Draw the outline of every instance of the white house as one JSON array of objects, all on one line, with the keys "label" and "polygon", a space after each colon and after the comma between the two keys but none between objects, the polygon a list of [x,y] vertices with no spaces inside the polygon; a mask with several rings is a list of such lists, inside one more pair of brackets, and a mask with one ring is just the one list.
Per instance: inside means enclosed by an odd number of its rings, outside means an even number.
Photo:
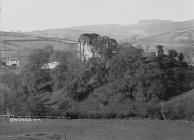
[{"label": "white house", "polygon": [[18,67],[20,66],[20,60],[19,62],[18,58],[7,58],[3,61],[5,61],[5,65],[7,66]]},{"label": "white house", "polygon": [[54,62],[44,64],[41,68],[42,69],[54,69],[58,64],[59,66],[59,62],[54,61]]}]

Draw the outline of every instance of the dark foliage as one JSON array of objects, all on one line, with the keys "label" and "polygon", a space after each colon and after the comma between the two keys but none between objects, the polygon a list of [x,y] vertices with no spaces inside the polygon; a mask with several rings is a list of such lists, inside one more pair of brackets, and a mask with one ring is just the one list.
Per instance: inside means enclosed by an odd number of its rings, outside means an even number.
[{"label": "dark foliage", "polygon": [[[174,50],[170,50],[168,55],[163,54],[163,46],[158,46],[158,56],[143,57],[143,50],[122,44],[118,46],[116,40],[104,38],[100,38],[96,33],[91,36],[84,34],[86,38],[90,39],[89,43],[99,47],[103,57],[98,57],[91,58],[87,61],[82,61],[72,52],[61,52],[53,50],[52,46],[48,46],[42,49],[34,50],[28,58],[28,63],[24,68],[20,75],[12,73],[6,73],[1,76],[1,83],[7,89],[3,89],[5,94],[3,106],[0,107],[9,108],[10,111],[15,114],[30,115],[58,115],[68,117],[73,119],[80,118],[92,118],[96,119],[107,118],[119,118],[138,117],[162,119],[161,108],[158,104],[162,101],[166,101],[173,97],[177,96],[191,89],[190,84],[192,80],[188,75],[188,73],[192,73],[193,69],[190,69],[184,59],[184,53],[178,53]],[[187,113],[182,106],[178,108],[170,109],[165,114],[171,119],[182,119],[186,117]],[[61,62],[53,69],[43,69],[42,66],[47,63],[53,61]],[[102,42],[108,43],[107,49]],[[118,51],[112,55],[113,50]],[[57,94],[59,90],[62,94]],[[52,97],[57,98],[55,101]]]}]

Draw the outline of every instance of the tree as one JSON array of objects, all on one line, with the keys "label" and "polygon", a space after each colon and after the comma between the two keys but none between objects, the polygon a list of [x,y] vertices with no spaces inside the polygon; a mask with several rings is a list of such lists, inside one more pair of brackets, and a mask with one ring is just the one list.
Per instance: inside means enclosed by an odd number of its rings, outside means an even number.
[{"label": "tree", "polygon": [[42,66],[47,63],[48,63],[50,55],[50,53],[43,49],[36,49],[32,51],[32,52],[28,57],[28,62],[27,66],[26,64],[22,73],[23,80],[23,85],[25,85],[28,89],[30,93],[34,94],[38,94],[39,91],[44,88],[48,88],[45,90],[51,90],[50,83],[51,80],[49,75],[49,71],[44,69],[42,69]]},{"label": "tree", "polygon": [[117,55],[112,58],[111,59],[109,63],[108,72],[108,81],[111,82],[112,82],[114,91],[119,93],[120,92],[124,94],[126,98],[133,98],[135,97],[131,94],[135,92],[136,88],[136,79],[135,74],[141,64],[142,64],[141,59],[142,54],[142,50],[132,47],[127,47],[124,43],[121,47],[120,45],[120,50]]},{"label": "tree", "polygon": [[162,57],[164,55],[164,51],[163,46],[159,45],[157,46],[156,47],[157,51],[157,55],[158,57]]},{"label": "tree", "polygon": [[66,80],[66,78],[68,75],[67,76],[68,72],[68,68],[65,64],[61,64],[59,65],[55,68],[55,69],[50,72],[51,80],[52,78],[53,88],[52,86],[53,90],[56,90],[64,88]]},{"label": "tree", "polygon": [[126,72],[131,75],[134,74],[135,71],[139,66],[141,59],[140,61],[142,54],[142,50],[134,48],[135,47],[130,47],[120,46],[120,50],[116,56],[112,58],[111,59],[109,62],[109,80],[113,80],[112,81],[119,79],[122,79],[125,73]]},{"label": "tree", "polygon": [[[159,64],[155,62],[150,62],[152,63],[142,64],[136,72],[135,75],[135,80],[137,84],[136,85],[136,90],[134,90],[133,96],[135,97],[137,101],[145,102],[151,100],[152,100],[156,98],[160,98],[164,96],[165,92],[164,93],[165,89],[163,78],[164,72],[162,69],[161,70]],[[157,92],[155,91],[157,88]],[[161,86],[158,86],[159,85]]]},{"label": "tree", "polygon": [[[55,61],[59,62],[59,65],[54,69],[50,71],[50,75],[52,80],[53,85],[53,89],[55,90],[62,89],[64,88],[67,81],[66,82],[69,73],[69,67],[68,65],[74,61],[71,61],[72,58],[76,58],[72,52],[55,51],[51,56],[50,59],[50,61]],[[79,61],[78,59],[77,61]]]},{"label": "tree", "polygon": [[178,57],[178,61],[181,62],[184,60],[184,54],[183,53],[179,53]]},{"label": "tree", "polygon": [[178,55],[177,51],[171,49],[171,50],[168,51],[168,55],[171,59],[175,59]]},{"label": "tree", "polygon": [[68,70],[66,76],[64,86],[65,84],[64,89],[68,94],[69,97],[77,101],[81,100],[87,97],[88,93],[91,88],[89,84],[90,77],[89,70],[87,63],[79,60],[78,58],[72,58],[68,64],[68,66],[67,64]]},{"label": "tree", "polygon": [[26,108],[26,112],[27,110],[26,114],[31,115],[38,116],[42,116],[46,115],[46,111],[48,110],[41,100],[42,99],[38,96],[30,96],[25,104]]}]

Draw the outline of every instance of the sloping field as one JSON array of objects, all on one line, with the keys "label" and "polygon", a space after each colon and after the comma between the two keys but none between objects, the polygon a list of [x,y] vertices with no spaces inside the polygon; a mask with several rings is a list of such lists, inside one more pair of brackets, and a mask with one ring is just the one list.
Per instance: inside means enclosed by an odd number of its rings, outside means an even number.
[{"label": "sloping field", "polygon": [[45,40],[23,40],[19,41],[21,40],[16,41],[14,40],[15,41],[11,41],[8,43],[8,47],[11,47],[15,49],[19,49],[30,48],[30,49],[37,48],[42,48],[46,46],[46,45],[50,45],[54,47],[54,49],[59,50],[63,50],[67,51],[70,50],[75,49],[76,45],[71,43],[67,43],[63,42],[65,43],[55,41]]},{"label": "sloping field", "polygon": [[175,97],[171,99],[167,102],[164,104],[167,106],[171,106],[177,104],[182,105],[186,107],[190,107],[193,108],[193,112],[194,110],[194,89],[192,90],[191,90],[179,96]]},{"label": "sloping field", "polygon": [[3,42],[5,47],[11,49],[15,49],[32,48],[36,47],[35,48],[39,47],[40,48],[45,46],[46,45],[51,45],[56,49],[72,49],[72,46],[74,46],[78,43],[77,42],[76,40],[70,40],[63,38],[54,38],[38,36],[34,35],[18,33],[6,32],[0,32],[0,41]]},{"label": "sloping field", "polygon": [[145,43],[158,44],[163,45],[171,49],[177,49],[182,47],[193,46],[194,44],[193,45],[194,35],[194,28],[190,29],[184,30],[178,30],[156,34],[143,38],[142,38],[141,42],[147,44]]},{"label": "sloping field", "polygon": [[[168,101],[166,102],[164,102],[163,107],[164,113],[166,117],[166,118],[171,119],[182,119],[190,121],[194,121],[194,89],[188,92],[184,93],[183,94],[176,97],[174,97]],[[162,104],[159,105],[162,106]]]},{"label": "sloping field", "polygon": [[13,122],[5,121],[0,121],[0,140],[43,140],[66,140],[64,139],[71,140],[194,140],[194,123],[187,123],[179,121],[170,121],[148,120],[51,120],[45,119],[35,122]]},{"label": "sloping field", "polygon": [[20,61],[23,61],[28,54],[29,56],[30,50],[37,48],[42,48],[49,45],[49,46],[53,46],[53,47],[55,50],[70,51],[76,50],[77,46],[77,41],[75,40],[70,40],[63,38],[54,38],[44,37],[27,34],[10,32],[0,32],[0,58],[12,57],[16,57],[20,59]]}]

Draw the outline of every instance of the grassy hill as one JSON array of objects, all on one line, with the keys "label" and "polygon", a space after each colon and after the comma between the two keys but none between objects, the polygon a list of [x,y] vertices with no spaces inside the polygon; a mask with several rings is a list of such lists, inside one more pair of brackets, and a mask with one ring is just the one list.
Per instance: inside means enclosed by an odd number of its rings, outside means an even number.
[{"label": "grassy hill", "polygon": [[74,41],[65,39],[61,39],[52,37],[53,38],[48,37],[44,37],[36,35],[32,35],[23,33],[9,32],[0,32],[0,38],[1,42],[0,47],[1,45],[0,52],[0,58],[12,57],[16,57],[20,59],[21,62],[23,62],[29,54],[32,49],[38,48],[42,48],[49,45],[50,46],[54,46],[52,47],[56,50],[71,51],[76,49],[77,44],[76,40]]},{"label": "grassy hill", "polygon": [[[141,45],[143,48],[147,47],[152,51],[156,45],[161,45],[165,46],[165,49],[174,49],[178,51],[184,51],[188,52],[188,50],[184,50],[185,48],[189,48],[194,46],[194,20],[192,20],[181,22],[175,22],[167,20],[143,20],[138,23],[131,25],[113,25],[115,24],[107,25],[92,25],[76,27],[59,29],[53,29],[23,33],[19,32],[0,32],[0,39],[3,41],[5,48],[1,47],[0,50],[0,58],[7,57],[17,57],[23,61],[29,53],[31,49],[37,48],[41,48],[49,45],[53,46],[57,50],[63,50],[70,51],[76,49],[77,41],[79,36],[84,33],[93,33],[93,32],[108,36],[115,38],[119,42],[128,42]],[[188,54],[186,60],[191,61],[194,53],[193,51],[192,53]]]},{"label": "grassy hill", "polygon": [[[67,28],[59,29],[52,29],[40,31],[36,31],[28,33],[29,34],[37,35],[39,36],[59,38],[63,39],[64,38],[72,40],[77,40],[77,39],[81,34],[86,33],[92,33],[94,32],[102,35],[109,36],[116,39],[119,43],[128,42],[142,46],[145,50],[148,46],[149,50],[154,50],[156,45],[163,45],[165,49],[166,50],[170,49],[174,49],[180,52],[184,52],[185,53],[185,48],[189,48],[194,46],[194,20],[190,20],[181,22],[176,22],[168,20],[143,20],[138,23],[131,25],[118,25],[114,24],[100,25],[92,25],[76,27]],[[186,53],[187,57],[187,61],[191,61],[191,59],[190,54]],[[187,50],[186,50],[187,53],[189,51]]]},{"label": "grassy hill", "polygon": [[184,119],[193,121],[194,119],[194,89],[193,89],[189,91],[180,95],[180,96],[175,97],[166,102],[164,102],[164,111],[167,117],[167,118],[174,119]]},{"label": "grassy hill", "polygon": [[163,105],[168,106],[179,105],[177,104],[187,106],[188,104],[191,108],[191,105],[194,109],[194,89],[193,89],[189,91],[180,95],[180,96],[175,97],[170,100],[164,103],[166,104]]},{"label": "grassy hill", "polygon": [[164,104],[166,105],[170,105],[178,103],[185,104],[186,105],[187,104],[192,105],[192,103],[194,107],[194,89],[193,89],[189,91],[183,94],[182,94],[179,96],[173,98]]},{"label": "grassy hill", "polygon": [[55,48],[53,49],[72,49],[72,46],[75,45],[77,40],[68,40],[64,38],[63,39],[57,38],[51,37],[53,38],[41,36],[28,34],[23,33],[7,32],[0,32],[0,38],[3,42],[6,48],[15,49],[31,48],[30,49],[36,48],[40,48],[45,46],[46,45],[51,45]]},{"label": "grassy hill", "polygon": [[172,31],[156,34],[146,37],[140,39],[138,40],[142,43],[149,44],[163,44],[168,46],[170,45],[175,48],[177,47],[178,48],[181,46],[186,46],[184,47],[190,46],[194,46],[194,28],[189,28],[191,29],[178,30]]},{"label": "grassy hill", "polygon": [[59,29],[52,29],[48,30],[31,32],[33,34],[47,36],[66,38],[73,39],[77,39],[80,34],[87,32],[95,32],[103,35],[107,35],[117,39],[117,40],[122,41],[127,41],[137,37],[140,38],[147,36],[170,32],[182,30],[188,30],[192,28],[194,28],[194,20],[192,20],[181,22],[176,22],[165,20],[143,20],[139,22],[139,23],[131,25],[118,25],[114,24],[100,25],[92,25],[76,27]]},{"label": "grassy hill", "polygon": [[167,46],[167,48],[177,48],[188,47],[193,45],[194,35],[194,20],[192,20],[181,22],[175,22],[167,20],[143,20],[138,23],[131,25],[116,25],[112,24],[108,25],[92,25],[76,27],[67,28],[59,29],[53,29],[23,33],[5,32],[0,32],[0,36],[9,52],[9,54],[7,50],[6,54],[9,56],[15,54],[12,52],[25,49],[39,48],[43,47],[47,45],[52,45],[55,49],[66,50],[70,50],[75,47],[79,36],[84,33],[92,33],[94,32],[103,35],[109,36],[116,39],[120,42],[126,42],[137,43],[143,45],[147,45],[151,47],[159,44],[162,45]]}]

